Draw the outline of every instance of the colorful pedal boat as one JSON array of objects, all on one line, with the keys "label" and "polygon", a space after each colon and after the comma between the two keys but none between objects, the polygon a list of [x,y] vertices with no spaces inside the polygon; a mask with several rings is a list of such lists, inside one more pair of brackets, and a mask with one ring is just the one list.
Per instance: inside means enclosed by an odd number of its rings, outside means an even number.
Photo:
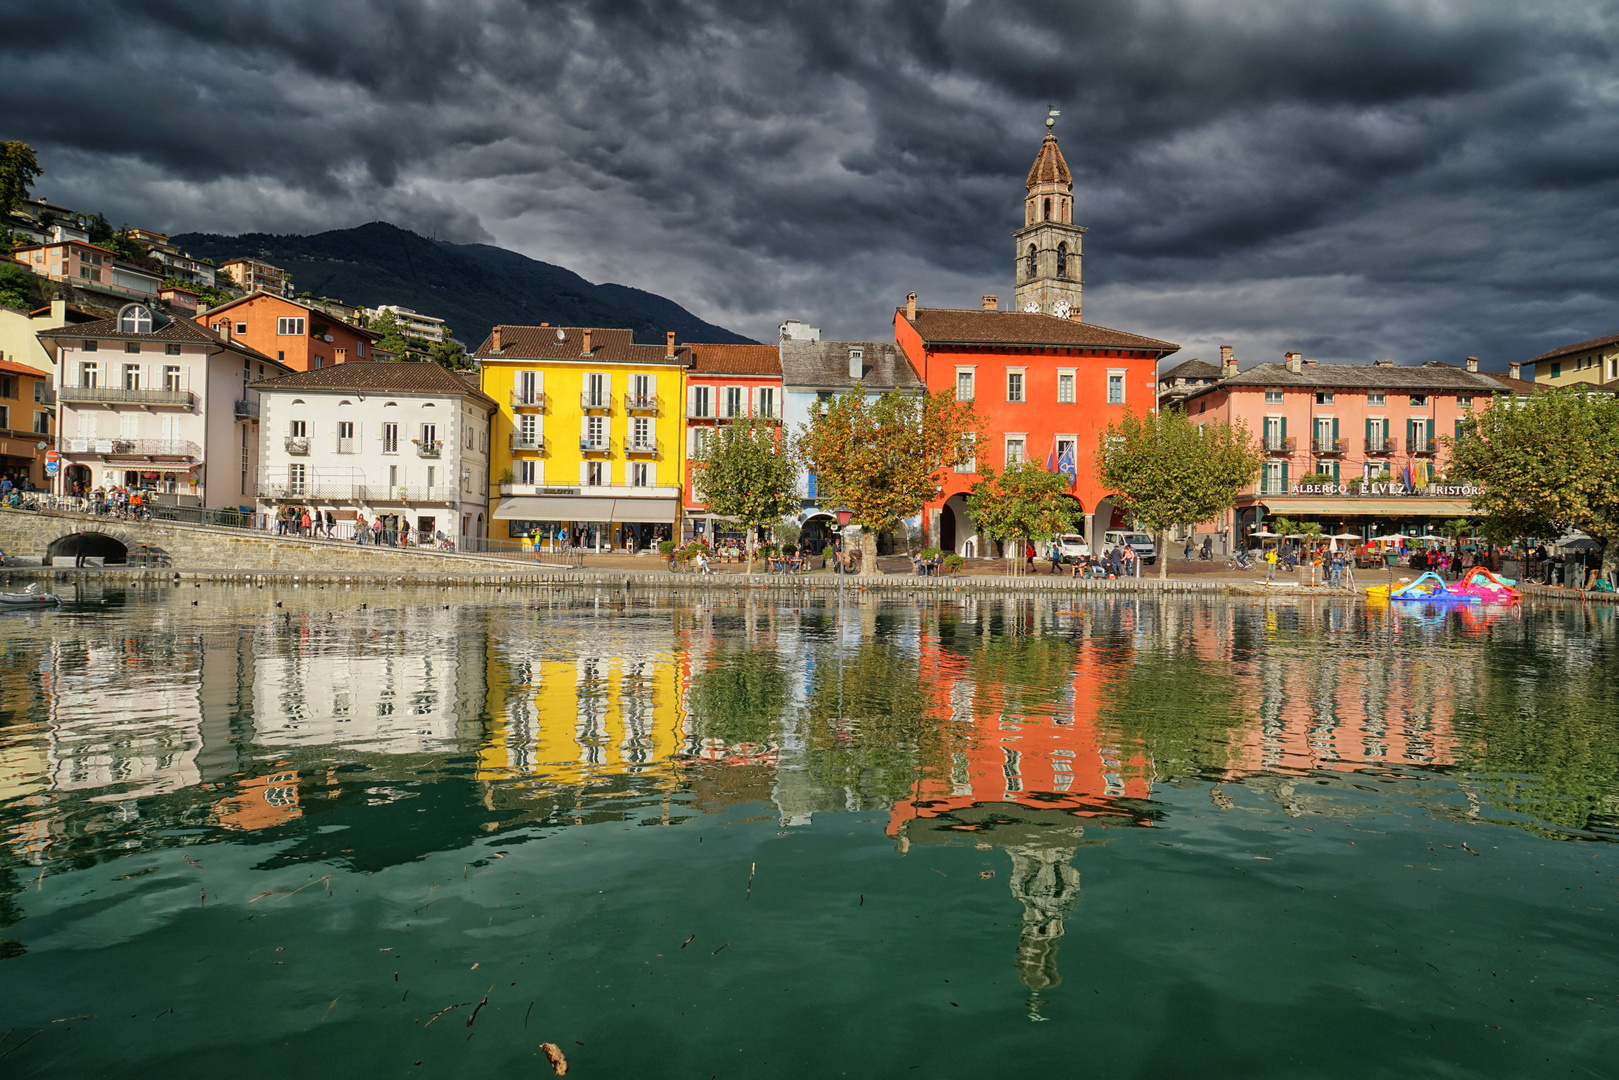
[{"label": "colorful pedal boat", "polygon": [[1392,585],[1369,586],[1366,590],[1369,600],[1434,603],[1478,604],[1485,602],[1481,596],[1470,592],[1465,593],[1452,590],[1437,573],[1429,571],[1410,582],[1397,582]]},{"label": "colorful pedal boat", "polygon": [[1483,567],[1473,567],[1466,572],[1458,584],[1452,587],[1452,591],[1459,593],[1478,596],[1483,603],[1512,603],[1520,598],[1519,592],[1512,587],[1516,582],[1512,579],[1505,579]]}]

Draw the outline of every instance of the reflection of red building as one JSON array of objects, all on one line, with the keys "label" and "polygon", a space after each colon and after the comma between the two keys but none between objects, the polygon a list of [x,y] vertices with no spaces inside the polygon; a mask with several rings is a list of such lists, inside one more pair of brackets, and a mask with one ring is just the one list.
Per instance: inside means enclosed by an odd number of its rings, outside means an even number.
[{"label": "reflection of red building", "polygon": [[895,803],[887,831],[896,835],[911,819],[939,817],[982,804],[1015,804],[1039,810],[1062,810],[1080,816],[1136,816],[1118,800],[1147,800],[1151,792],[1149,763],[1140,756],[1125,757],[1099,730],[1098,708],[1108,697],[1106,668],[1093,654],[1094,642],[1080,642],[1064,684],[1054,689],[1049,707],[1031,711],[1007,699],[1004,685],[974,681],[959,659],[946,657],[930,644],[923,645],[924,684],[934,688],[938,712],[949,727],[949,772],[930,771],[914,784],[912,798]]},{"label": "reflection of red building", "polygon": [[242,782],[239,793],[222,801],[218,806],[218,820],[221,825],[242,830],[255,830],[283,824],[301,815],[298,797],[298,773],[289,769],[266,776],[248,779]]},{"label": "reflection of red building", "polygon": [[[970,399],[986,425],[977,460],[998,469],[1021,460],[1058,463],[1071,450],[1072,495],[1082,506],[1089,535],[1109,528],[1112,506],[1094,475],[1094,455],[1101,432],[1128,409],[1144,414],[1155,409],[1158,360],[1178,350],[1178,345],[1082,322],[1078,300],[1081,282],[1080,227],[1071,224],[1072,179],[1054,136],[1048,134],[1028,178],[1024,230],[1020,230],[1015,276],[1018,311],[1000,311],[997,297],[986,296],[983,311],[918,308],[913,295],[895,317],[895,339],[931,391],[954,390],[960,400]],[[977,531],[966,514],[965,494],[980,477],[970,469],[946,475],[942,496],[927,505],[926,530],[939,546],[964,554]],[[972,545],[979,556],[988,554],[980,539]]]}]

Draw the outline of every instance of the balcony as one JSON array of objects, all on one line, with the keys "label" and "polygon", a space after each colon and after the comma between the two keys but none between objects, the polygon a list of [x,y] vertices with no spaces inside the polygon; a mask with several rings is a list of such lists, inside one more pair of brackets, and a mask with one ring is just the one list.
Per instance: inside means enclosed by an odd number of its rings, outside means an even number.
[{"label": "balcony", "polygon": [[256,497],[263,500],[272,501],[307,500],[340,504],[364,501],[363,497],[364,487],[347,482],[339,483],[322,482],[318,477],[301,483],[294,483],[284,480],[277,482],[261,480],[255,488]]},{"label": "balcony", "polygon": [[659,452],[658,443],[653,439],[646,439],[638,440],[633,438],[626,442],[625,451],[626,455],[655,455]]},{"label": "balcony", "polygon": [[1411,439],[1409,445],[1409,453],[1416,456],[1431,456],[1436,455],[1439,449],[1437,440],[1428,438],[1422,435]]},{"label": "balcony", "polygon": [[682,489],[676,485],[640,486],[621,484],[576,485],[568,486],[512,483],[499,485],[500,496],[608,496],[621,499],[631,498],[642,499],[673,499],[681,497]]},{"label": "balcony", "polygon": [[357,489],[365,501],[371,504],[396,502],[403,503],[452,503],[458,501],[458,490],[450,485],[428,485],[368,486]]},{"label": "balcony", "polygon": [[625,409],[629,412],[658,413],[659,405],[659,398],[655,395],[625,395]]},{"label": "balcony", "polygon": [[595,411],[610,412],[613,406],[613,397],[609,394],[592,394],[587,392],[581,394],[581,409],[588,411]]},{"label": "balcony", "polygon": [[1365,451],[1368,456],[1380,457],[1392,455],[1398,453],[1399,447],[1399,441],[1397,437],[1373,437],[1365,440]]},{"label": "balcony", "polygon": [[717,419],[716,415],[711,411],[698,407],[689,407],[686,414],[686,418],[690,420],[707,420],[711,421]]},{"label": "balcony", "polygon": [[1318,455],[1340,455],[1346,453],[1348,449],[1348,440],[1344,438],[1332,438],[1317,438],[1312,440],[1312,452]]},{"label": "balcony", "polygon": [[289,436],[284,439],[285,450],[288,454],[297,455],[308,455],[310,451],[310,438],[302,436]]},{"label": "balcony", "polygon": [[1288,494],[1288,483],[1278,478],[1265,478],[1260,481],[1257,487],[1257,494],[1263,496],[1276,496]]},{"label": "balcony", "polygon": [[580,438],[580,451],[587,452],[605,453],[610,452],[610,440],[606,437],[592,437],[587,435]]},{"label": "balcony", "polygon": [[336,439],[336,453],[341,454],[353,454],[358,453],[359,447],[358,440],[351,437],[346,438],[340,437]]},{"label": "balcony", "polygon": [[260,402],[256,400],[236,400],[234,404],[234,414],[237,419],[258,419],[260,415]]},{"label": "balcony", "polygon": [[57,401],[57,394],[53,387],[40,383],[36,383],[35,404],[44,405],[55,405]]},{"label": "balcony", "polygon": [[442,440],[414,440],[419,456],[435,458],[442,457]]},{"label": "balcony", "polygon": [[190,408],[194,406],[195,396],[188,390],[176,390],[90,386],[73,386],[60,388],[60,400],[67,404],[99,404],[109,406],[121,404],[148,406],[173,406]]},{"label": "balcony", "polygon": [[179,440],[110,438],[106,439],[84,438],[70,438],[62,440],[59,449],[63,452],[71,454],[128,457],[194,459],[200,456],[200,446],[195,442]]},{"label": "balcony", "polygon": [[539,433],[524,433],[520,431],[512,434],[510,438],[510,449],[514,452],[540,452],[544,450],[545,441],[543,435]]},{"label": "balcony", "polygon": [[1289,456],[1293,454],[1296,448],[1297,439],[1292,437],[1283,438],[1283,437],[1267,435],[1263,441],[1263,448],[1266,455]]},{"label": "balcony", "polygon": [[538,391],[526,394],[521,391],[514,391],[511,396],[511,405],[514,410],[520,409],[525,410],[543,410],[545,406],[545,394]]}]

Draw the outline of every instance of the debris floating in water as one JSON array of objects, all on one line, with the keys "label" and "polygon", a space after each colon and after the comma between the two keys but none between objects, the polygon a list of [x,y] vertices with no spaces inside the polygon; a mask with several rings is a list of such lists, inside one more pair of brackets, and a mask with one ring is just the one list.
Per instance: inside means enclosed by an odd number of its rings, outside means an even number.
[{"label": "debris floating in water", "polygon": [[564,1053],[557,1044],[547,1042],[540,1045],[540,1049],[545,1055],[557,1076],[566,1075],[569,1067]]}]

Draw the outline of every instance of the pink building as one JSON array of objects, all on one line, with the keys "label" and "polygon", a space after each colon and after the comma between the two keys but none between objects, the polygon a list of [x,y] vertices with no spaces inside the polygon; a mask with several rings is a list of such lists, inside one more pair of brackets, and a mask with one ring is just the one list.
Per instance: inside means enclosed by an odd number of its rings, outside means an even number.
[{"label": "pink building", "polygon": [[1478,372],[1477,359],[1469,358],[1463,368],[1434,361],[1420,366],[1398,366],[1387,360],[1368,365],[1322,365],[1289,352],[1285,363],[1262,364],[1240,372],[1228,346],[1222,348],[1221,378],[1211,385],[1196,388],[1175,404],[1197,422],[1242,420],[1262,442],[1266,460],[1260,481],[1224,520],[1201,528],[1222,539],[1243,538],[1269,516],[1318,522],[1330,532],[1349,531],[1365,536],[1393,531],[1423,532],[1447,519],[1472,514],[1468,488],[1444,482],[1446,461],[1441,437],[1455,437],[1467,412],[1510,390],[1502,379]]}]

